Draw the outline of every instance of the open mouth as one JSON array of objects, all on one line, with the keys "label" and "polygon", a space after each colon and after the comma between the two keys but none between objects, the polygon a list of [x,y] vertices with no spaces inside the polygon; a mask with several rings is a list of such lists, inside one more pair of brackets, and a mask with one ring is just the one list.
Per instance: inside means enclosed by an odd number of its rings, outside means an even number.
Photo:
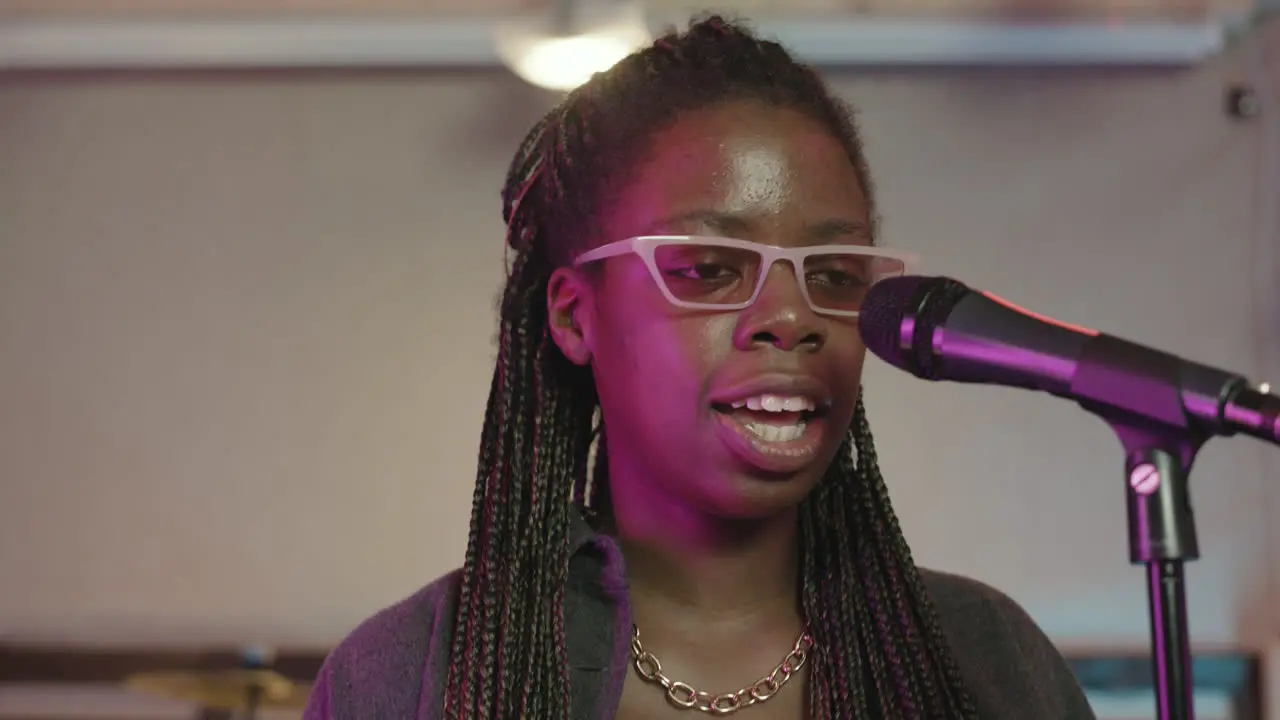
[{"label": "open mouth", "polygon": [[712,406],[720,421],[721,437],[732,452],[748,464],[771,475],[789,476],[809,466],[819,453],[824,438],[823,419],[829,409],[828,403],[800,395],[764,394],[730,402],[717,403]]},{"label": "open mouth", "polygon": [[783,444],[797,441],[804,436],[806,428],[815,420],[824,416],[828,408],[825,404],[820,404],[809,398],[797,396],[761,395],[729,403],[719,403],[712,406],[714,410],[732,419],[743,428],[763,442]]}]

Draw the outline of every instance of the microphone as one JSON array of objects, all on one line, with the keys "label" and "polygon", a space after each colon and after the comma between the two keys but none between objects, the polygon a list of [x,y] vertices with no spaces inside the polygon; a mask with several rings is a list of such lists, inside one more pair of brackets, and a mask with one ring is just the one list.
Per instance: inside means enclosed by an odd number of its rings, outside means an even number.
[{"label": "microphone", "polygon": [[870,288],[860,311],[859,328],[866,347],[887,363],[926,380],[999,385],[1041,391],[1078,402],[1082,407],[1107,419],[1161,425],[1167,428],[1193,430],[1208,436],[1228,436],[1241,433],[1280,445],[1280,399],[1267,384],[1253,385],[1242,375],[1210,367],[1115,337],[1032,313],[989,293],[974,290],[953,279],[942,277],[902,276],[880,280]]}]

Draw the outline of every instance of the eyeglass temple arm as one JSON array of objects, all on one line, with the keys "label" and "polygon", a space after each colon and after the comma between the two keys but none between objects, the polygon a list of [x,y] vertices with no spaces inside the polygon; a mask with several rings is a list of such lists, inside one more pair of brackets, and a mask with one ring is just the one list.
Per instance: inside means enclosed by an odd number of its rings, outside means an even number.
[{"label": "eyeglass temple arm", "polygon": [[594,261],[622,255],[632,251],[634,244],[632,240],[625,240],[620,242],[607,244],[585,252],[576,259],[574,264],[578,265]]}]

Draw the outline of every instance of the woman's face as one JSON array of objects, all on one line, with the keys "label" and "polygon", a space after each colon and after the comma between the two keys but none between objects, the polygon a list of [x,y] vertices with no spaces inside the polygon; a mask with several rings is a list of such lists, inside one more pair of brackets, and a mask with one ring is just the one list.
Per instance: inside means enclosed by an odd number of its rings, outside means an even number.
[{"label": "woman's face", "polygon": [[[822,478],[849,426],[857,397],[864,352],[854,318],[818,315],[809,307],[792,266],[781,261],[769,269],[755,303],[743,310],[694,310],[670,304],[637,254],[625,254],[598,262],[594,279],[570,269],[556,272],[549,289],[553,337],[571,360],[591,365],[597,387],[609,446],[612,483],[642,483],[626,492],[656,494],[701,513],[730,518],[764,517],[795,506]],[[829,244],[871,244],[868,202],[844,147],[823,125],[795,111],[749,102],[733,102],[688,114],[653,139],[651,153],[615,185],[600,223],[604,233],[597,245],[642,235],[691,235],[735,238],[784,248]],[[787,408],[809,408],[818,411],[786,412]]]}]

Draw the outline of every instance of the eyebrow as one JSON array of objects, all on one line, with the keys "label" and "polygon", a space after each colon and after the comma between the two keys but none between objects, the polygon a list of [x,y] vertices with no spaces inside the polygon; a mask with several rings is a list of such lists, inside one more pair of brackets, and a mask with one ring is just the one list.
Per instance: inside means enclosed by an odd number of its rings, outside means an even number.
[{"label": "eyebrow", "polygon": [[[750,234],[755,224],[749,216],[721,211],[702,209],[698,209],[667,217],[653,224],[651,228],[671,228],[685,223],[696,222],[711,228],[714,232],[728,236],[740,236]],[[868,241],[872,238],[871,228],[866,222],[845,218],[830,218],[808,224],[804,234],[815,241],[827,242],[833,239],[851,236]]]}]

